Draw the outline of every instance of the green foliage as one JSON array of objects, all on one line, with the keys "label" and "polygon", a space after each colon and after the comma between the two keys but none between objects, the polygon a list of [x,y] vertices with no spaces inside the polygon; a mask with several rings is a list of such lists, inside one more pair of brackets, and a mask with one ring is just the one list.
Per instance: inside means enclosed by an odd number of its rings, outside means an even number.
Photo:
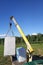
[{"label": "green foliage", "polygon": [[1,39],[0,40],[0,44],[4,44],[4,38],[3,38]]},{"label": "green foliage", "polygon": [[[43,34],[39,33],[36,35],[30,35],[32,36],[28,35],[26,36],[28,40],[31,44],[34,43],[38,43],[43,42]],[[16,37],[16,43],[25,43],[22,37]],[[4,39],[0,39],[0,44],[4,44]]]},{"label": "green foliage", "polygon": [[[28,38],[29,42],[32,43],[38,43],[43,42],[43,34],[38,33],[37,35],[33,35],[29,36]],[[30,40],[29,38],[30,37]]]}]

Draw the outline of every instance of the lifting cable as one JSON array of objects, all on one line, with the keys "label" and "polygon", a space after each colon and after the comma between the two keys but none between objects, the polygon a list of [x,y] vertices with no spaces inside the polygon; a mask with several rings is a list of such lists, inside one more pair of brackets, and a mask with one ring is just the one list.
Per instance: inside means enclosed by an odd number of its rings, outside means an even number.
[{"label": "lifting cable", "polygon": [[14,37],[14,33],[12,29],[12,23],[10,22],[9,24],[9,28],[5,36],[6,38],[8,34],[11,30],[11,32]]}]

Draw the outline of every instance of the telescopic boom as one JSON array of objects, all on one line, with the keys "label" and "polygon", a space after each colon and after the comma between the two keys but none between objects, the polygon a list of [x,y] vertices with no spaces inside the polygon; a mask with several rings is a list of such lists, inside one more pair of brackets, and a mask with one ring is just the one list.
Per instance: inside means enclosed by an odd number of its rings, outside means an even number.
[{"label": "telescopic boom", "polygon": [[18,30],[25,42],[27,46],[27,50],[31,53],[33,52],[33,49],[30,44],[24,33],[20,27],[17,22],[13,16],[10,17],[10,18],[14,23]]}]

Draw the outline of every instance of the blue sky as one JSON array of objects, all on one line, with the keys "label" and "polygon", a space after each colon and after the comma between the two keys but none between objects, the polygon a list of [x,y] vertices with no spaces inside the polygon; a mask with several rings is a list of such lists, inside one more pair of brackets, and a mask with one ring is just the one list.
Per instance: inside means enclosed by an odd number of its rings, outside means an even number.
[{"label": "blue sky", "polygon": [[[16,19],[18,23],[24,32],[25,34],[26,35],[34,33],[43,33],[43,0],[0,0],[0,34],[6,34],[6,32],[7,32],[9,28],[10,16],[12,16],[13,15]],[[20,35],[17,29],[13,23],[12,21],[12,28],[14,32],[15,37],[16,36],[20,36]]]}]

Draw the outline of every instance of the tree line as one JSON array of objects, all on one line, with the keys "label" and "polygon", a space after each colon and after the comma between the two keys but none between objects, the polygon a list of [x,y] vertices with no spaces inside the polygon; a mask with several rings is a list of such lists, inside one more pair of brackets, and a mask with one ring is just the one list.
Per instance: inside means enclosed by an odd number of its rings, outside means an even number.
[{"label": "tree line", "polygon": [[[39,43],[43,42],[43,34],[39,33],[36,35],[28,35],[26,36],[27,38],[30,43]],[[16,43],[22,43],[23,42],[24,44],[24,41],[22,37],[17,38],[19,37],[16,38]]]},{"label": "tree line", "polygon": [[[28,40],[31,44],[34,43],[43,43],[43,34],[39,33],[36,35],[28,35],[26,36]],[[16,37],[16,43],[25,43],[22,37]],[[2,39],[0,39],[0,44],[4,44],[4,38]]]}]

